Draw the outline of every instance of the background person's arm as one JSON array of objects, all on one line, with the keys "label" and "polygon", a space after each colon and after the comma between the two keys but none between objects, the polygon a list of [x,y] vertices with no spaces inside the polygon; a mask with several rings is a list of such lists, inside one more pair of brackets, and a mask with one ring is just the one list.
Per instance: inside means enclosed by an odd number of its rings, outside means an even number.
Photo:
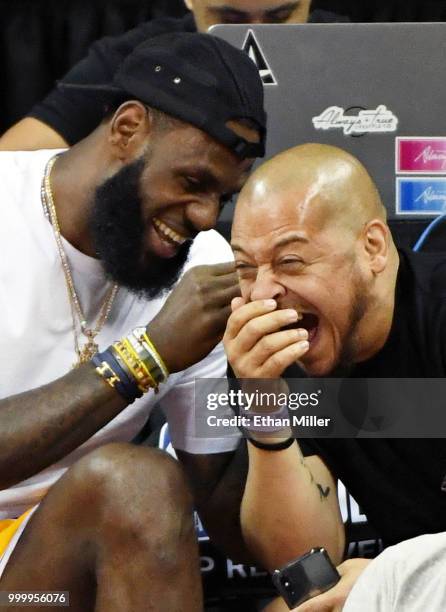
[{"label": "background person's arm", "polygon": [[[28,116],[11,127],[0,139],[0,150],[26,150],[60,148],[72,145],[84,138],[94,130],[102,120],[106,112],[107,101],[98,96],[56,86],[44,99],[33,107]],[[122,35],[105,37],[93,43],[84,59],[78,62],[59,82],[64,83],[87,84],[103,84],[111,81],[116,70],[125,57],[138,45],[154,36],[171,31],[191,31],[194,25],[181,19],[170,19],[166,18],[143,23]]]},{"label": "background person's arm", "polygon": [[[98,96],[55,86],[43,100],[34,105],[27,117],[12,126],[0,139],[0,150],[25,150],[46,149],[71,146],[92,132],[99,124],[104,116],[105,101]],[[134,47],[117,44],[122,37],[107,37],[94,43],[85,58],[78,62],[60,81],[64,83],[89,84],[108,83],[112,78],[114,71],[125,56]]]},{"label": "background person's arm", "polygon": [[0,137],[0,151],[34,150],[43,149],[58,149],[65,148],[69,145],[58,132],[48,125],[39,120],[32,117],[25,117],[10,128]]}]

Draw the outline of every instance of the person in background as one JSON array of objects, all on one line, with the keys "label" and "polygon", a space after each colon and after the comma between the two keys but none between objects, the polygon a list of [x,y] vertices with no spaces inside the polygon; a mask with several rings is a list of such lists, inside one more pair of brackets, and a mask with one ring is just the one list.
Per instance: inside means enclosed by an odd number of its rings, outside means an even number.
[{"label": "person in background", "polygon": [[[96,84],[108,82],[123,59],[140,43],[164,32],[192,32],[197,30],[203,32],[213,25],[224,23],[292,23],[345,21],[345,18],[323,11],[311,12],[311,0],[185,0],[186,6],[191,12],[182,19],[162,18],[143,23],[135,28],[120,36],[103,38],[92,45],[87,56],[76,65],[62,78],[61,83]],[[34,106],[27,116],[9,129],[0,139],[0,150],[30,150],[71,146],[91,132],[103,117],[106,110],[103,103],[79,92],[56,86],[44,100]]]}]

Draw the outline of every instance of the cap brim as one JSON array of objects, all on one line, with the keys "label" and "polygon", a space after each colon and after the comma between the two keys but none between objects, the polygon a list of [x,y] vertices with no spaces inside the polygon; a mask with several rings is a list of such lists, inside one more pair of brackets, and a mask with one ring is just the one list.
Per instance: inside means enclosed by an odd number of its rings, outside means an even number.
[{"label": "cap brim", "polygon": [[124,94],[125,92],[120,88],[110,84],[101,84],[97,85],[69,83],[61,81],[57,82],[58,89],[68,89],[72,91],[76,91],[85,93],[98,94],[102,94],[105,96]]}]

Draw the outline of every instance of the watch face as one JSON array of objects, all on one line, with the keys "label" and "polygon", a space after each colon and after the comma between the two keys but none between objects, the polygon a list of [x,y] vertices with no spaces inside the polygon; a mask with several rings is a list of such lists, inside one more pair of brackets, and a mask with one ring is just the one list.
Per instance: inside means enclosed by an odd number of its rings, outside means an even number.
[{"label": "watch face", "polygon": [[308,553],[288,564],[280,570],[276,570],[273,575],[273,583],[288,605],[290,609],[299,605],[305,601],[322,593],[329,589],[337,583],[340,577],[336,569],[324,549],[313,549]]}]

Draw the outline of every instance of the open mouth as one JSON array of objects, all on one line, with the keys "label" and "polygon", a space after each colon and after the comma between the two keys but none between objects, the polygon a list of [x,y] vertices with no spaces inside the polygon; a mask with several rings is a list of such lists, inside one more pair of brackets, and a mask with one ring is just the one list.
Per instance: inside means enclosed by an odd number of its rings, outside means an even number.
[{"label": "open mouth", "polygon": [[303,328],[307,330],[308,334],[308,339],[311,344],[314,340],[316,336],[318,331],[319,321],[319,317],[311,313],[306,313],[300,312],[301,318],[296,322],[286,326],[282,327],[282,330],[293,329],[299,329]]},{"label": "open mouth", "polygon": [[187,239],[186,237],[181,235],[174,230],[165,223],[158,218],[154,217],[152,221],[155,228],[160,238],[169,243],[176,246],[181,246]]}]

